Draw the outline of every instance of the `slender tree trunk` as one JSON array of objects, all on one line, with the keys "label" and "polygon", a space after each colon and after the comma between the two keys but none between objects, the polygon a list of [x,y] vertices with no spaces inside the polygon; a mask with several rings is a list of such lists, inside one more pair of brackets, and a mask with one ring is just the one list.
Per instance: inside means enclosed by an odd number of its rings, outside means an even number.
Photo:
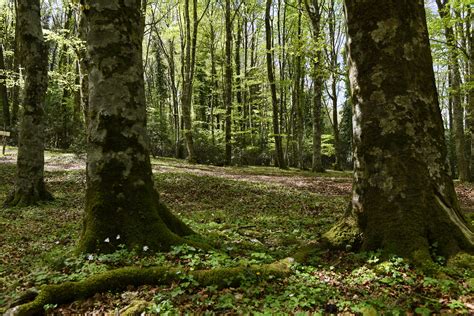
[{"label": "slender tree trunk", "polygon": [[302,96],[303,92],[301,88],[302,72],[302,54],[301,50],[302,30],[302,19],[301,0],[298,0],[298,14],[296,55],[294,61],[294,77],[293,81],[294,85],[293,90],[293,102],[296,113],[296,160],[298,168],[304,169],[303,155],[304,147],[303,149],[304,139],[304,126],[303,107]]},{"label": "slender tree trunk", "polygon": [[211,21],[210,30],[210,41],[211,41],[210,45],[211,49],[210,48],[211,64],[211,83],[212,87],[211,100],[211,130],[212,144],[215,145],[215,126],[214,121],[215,117],[214,111],[218,106],[218,101],[217,94],[218,88],[217,71],[216,67],[215,48],[215,31]]},{"label": "slender tree trunk", "polygon": [[338,111],[338,93],[337,88],[339,77],[338,72],[339,70],[338,63],[338,46],[336,32],[337,23],[336,16],[335,0],[331,0],[329,3],[328,21],[329,35],[330,49],[328,53],[329,60],[331,71],[331,81],[329,94],[332,104],[332,123],[334,138],[335,159],[334,168],[336,170],[342,170],[341,161],[341,152]]},{"label": "slender tree trunk", "polygon": [[[469,180],[469,165],[466,159],[465,148],[464,119],[464,110],[462,105],[461,88],[461,77],[458,59],[455,46],[456,44],[456,40],[453,26],[445,25],[445,36],[448,43],[450,64],[452,73],[452,84],[450,87],[450,96],[452,100],[454,124],[455,144],[459,180],[464,182]],[[444,22],[449,14],[450,15],[449,11],[448,0],[436,0],[438,7],[438,11]]]},{"label": "slender tree trunk", "polygon": [[78,248],[82,252],[106,252],[115,250],[119,244],[124,244],[130,249],[148,247],[153,250],[168,249],[171,245],[183,242],[181,236],[191,234],[191,230],[171,213],[159,200],[158,194],[154,188],[149,153],[149,143],[146,130],[146,112],[142,55],[143,24],[140,0],[127,1],[111,0],[107,1],[91,0],[85,14],[89,28],[87,43],[90,65],[89,88],[90,121],[88,137],[87,184],[84,226]]},{"label": "slender tree trunk", "polygon": [[[324,168],[322,163],[321,146],[322,127],[321,124],[322,94],[323,85],[322,70],[320,69],[322,66],[322,54],[321,49],[317,47],[316,55],[314,64],[313,75],[313,112],[312,110],[313,118],[313,144],[312,167],[312,172],[324,172]],[[311,22],[313,42],[318,46],[321,30],[321,21],[322,9],[319,0],[305,0],[305,7]]]},{"label": "slender tree trunk", "polygon": [[224,101],[226,109],[226,117],[225,124],[226,122],[225,133],[225,161],[226,165],[230,165],[232,158],[232,89],[232,78],[233,74],[232,65],[232,32],[231,11],[230,0],[226,0],[225,5],[225,70]]},{"label": "slender tree trunk", "polygon": [[6,76],[2,73],[6,70],[5,65],[4,57],[3,46],[4,45],[0,44],[0,72],[2,72],[0,75],[0,101],[2,102],[3,120],[3,126],[0,126],[0,128],[9,128],[11,120],[10,113],[9,101],[7,92],[6,83],[5,84]]},{"label": "slender tree trunk", "polygon": [[46,189],[44,181],[44,101],[48,83],[48,60],[47,47],[44,41],[43,36],[40,15],[40,0],[18,0],[17,18],[20,50],[25,71],[25,86],[23,100],[23,114],[21,119],[18,152],[16,181],[14,189],[5,202],[5,206],[24,206],[31,205],[44,200],[51,200],[52,196]]},{"label": "slender tree trunk", "polygon": [[[471,154],[470,159],[470,181],[474,183],[474,87],[471,86],[468,92],[468,112],[470,117],[469,121]],[[466,25],[467,33],[467,37],[469,52],[468,66],[469,68],[469,82],[474,82],[474,26],[472,22],[474,19],[474,10],[471,9],[467,20],[471,22]]]},{"label": "slender tree trunk", "polygon": [[[19,85],[15,84],[12,89],[12,105],[11,120],[11,124],[14,128],[16,125],[18,120],[19,108],[19,104],[20,92]],[[13,65],[13,70],[15,73],[19,73],[20,58],[19,39],[19,25],[18,21],[15,25],[14,53],[13,60],[14,58]],[[14,0],[15,14],[18,17],[18,0]]]},{"label": "slender tree trunk", "polygon": [[[456,161],[455,142],[454,125],[452,100],[451,95],[449,95],[447,104],[448,106],[448,138],[447,140],[448,144],[447,148],[448,152],[448,158],[451,176],[454,178],[457,178]],[[448,64],[448,72],[447,76],[448,80],[448,87],[450,87],[452,79],[451,73],[451,68]]]},{"label": "slender tree trunk", "polygon": [[354,106],[354,146],[355,170],[352,200],[352,208],[348,210],[347,216],[324,236],[335,245],[345,247],[356,239],[364,250],[384,249],[388,253],[411,258],[420,263],[431,261],[430,246],[437,244],[437,255],[450,256],[462,250],[474,250],[474,234],[461,213],[452,180],[449,175],[446,157],[447,152],[443,125],[435,82],[423,1],[374,0],[358,1],[345,1],[348,21],[351,87]]},{"label": "slender tree trunk", "polygon": [[[81,106],[84,118],[85,126],[86,133],[87,133],[90,120],[89,113],[89,79],[88,75],[89,71],[88,66],[89,63],[86,49],[81,49],[78,54],[79,62],[79,68],[80,90],[80,94]],[[79,18],[78,33],[79,37],[82,41],[86,41],[87,37],[88,28],[87,24],[87,20],[83,14]]]},{"label": "slender tree trunk", "polygon": [[314,92],[313,101],[313,140],[312,167],[312,172],[325,172],[322,162],[321,145],[322,127],[321,120],[322,98],[322,91],[323,81],[319,69],[321,65],[319,61],[321,57],[321,53],[320,52],[316,54],[319,55],[318,60],[314,65],[313,84],[313,94]]},{"label": "slender tree trunk", "polygon": [[170,83],[172,92],[173,114],[173,119],[175,135],[174,137],[175,145],[175,156],[180,159],[180,120],[178,98],[178,91],[176,83],[176,75],[175,56],[174,58],[175,53],[174,40],[169,40],[168,45],[169,43],[169,50],[170,50],[168,63],[169,67],[169,71]]},{"label": "slender tree trunk", "polygon": [[273,131],[275,140],[276,156],[276,165],[283,169],[287,168],[286,162],[284,158],[282,143],[282,138],[280,132],[277,94],[276,93],[276,86],[274,73],[274,69],[272,37],[272,28],[270,18],[270,13],[272,2],[272,0],[266,0],[265,20],[266,40],[266,58],[268,78],[270,86],[271,92],[272,103],[273,123]]},{"label": "slender tree trunk", "polygon": [[[59,142],[58,147],[62,149],[67,149],[71,144],[72,139],[70,138],[71,132],[69,124],[70,118],[68,117],[70,113],[67,107],[68,100],[72,94],[68,86],[64,86],[61,101],[60,107],[61,119],[61,128],[57,136],[58,136]],[[58,71],[70,71],[70,67],[68,63],[67,48],[66,44],[62,44],[59,54]],[[64,29],[71,31],[71,27],[73,16],[73,11],[70,6],[66,14],[66,18],[64,23],[63,28]]]},{"label": "slender tree trunk", "polygon": [[198,25],[199,23],[197,13],[197,0],[193,0],[193,17],[192,30],[191,27],[191,22],[189,10],[189,0],[185,0],[185,7],[184,11],[186,42],[184,56],[184,65],[183,88],[181,99],[182,111],[186,144],[188,154],[187,159],[190,162],[196,162],[197,157],[195,155],[192,128],[192,120],[191,113],[193,84],[195,65],[196,48],[197,42]]},{"label": "slender tree trunk", "polygon": [[[234,59],[235,61],[236,83],[236,92],[237,110],[239,118],[238,120],[238,124],[240,132],[245,132],[243,107],[242,81],[241,74],[241,54],[240,49],[241,51],[242,37],[242,22],[240,18],[237,21],[237,37],[235,45],[235,55]],[[245,133],[240,133],[239,139],[238,143],[241,148],[240,153],[244,149],[245,145]]]}]

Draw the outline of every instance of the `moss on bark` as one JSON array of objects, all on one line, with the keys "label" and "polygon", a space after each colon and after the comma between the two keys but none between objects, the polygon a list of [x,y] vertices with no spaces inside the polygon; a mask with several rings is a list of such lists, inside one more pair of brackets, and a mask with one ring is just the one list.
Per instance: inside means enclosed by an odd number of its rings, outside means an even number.
[{"label": "moss on bark", "polygon": [[160,202],[158,194],[154,188],[149,153],[149,141],[146,128],[146,112],[142,57],[142,46],[143,28],[141,0],[129,1],[109,0],[111,1],[88,1],[88,9],[83,11],[88,30],[86,35],[89,78],[89,112],[86,204],[83,230],[78,248],[82,252],[111,252],[120,244],[125,244],[129,249],[146,247],[152,251],[167,250],[172,245],[184,243],[183,237],[194,233],[191,229],[176,217]]},{"label": "moss on bark", "polygon": [[18,1],[17,19],[20,50],[24,68],[25,84],[22,103],[23,109],[20,126],[17,166],[17,172],[14,189],[3,205],[7,207],[33,205],[40,201],[52,199],[52,195],[46,190],[44,182],[44,101],[48,84],[48,50],[43,38],[40,13],[40,0]]},{"label": "moss on bark", "polygon": [[231,286],[236,287],[243,281],[247,280],[251,277],[257,280],[262,280],[272,277],[282,277],[290,273],[289,266],[291,263],[291,259],[287,259],[268,265],[229,268],[222,268],[211,270],[200,270],[187,272],[180,269],[160,267],[146,268],[127,267],[109,271],[89,278],[83,281],[75,282],[67,282],[62,284],[45,286],[41,289],[39,294],[33,301],[26,304],[15,307],[9,311],[10,315],[38,315],[44,313],[44,305],[49,304],[63,304],[71,302],[75,300],[87,298],[97,293],[109,291],[118,291],[126,289],[130,285],[136,286],[147,285],[165,285],[181,279],[182,273],[186,273],[191,276],[202,286],[215,285],[222,288]]},{"label": "moss on bark", "polygon": [[324,236],[337,247],[348,243],[361,232],[361,249],[366,250],[382,249],[388,253],[410,258],[419,263],[430,260],[430,248],[436,246],[438,255],[449,257],[460,251],[474,251],[474,231],[461,214],[446,158],[447,153],[442,120],[434,77],[423,1],[408,2],[367,0],[363,1],[346,1],[348,25],[351,91],[354,104],[353,116],[354,126],[354,179],[351,210]]}]

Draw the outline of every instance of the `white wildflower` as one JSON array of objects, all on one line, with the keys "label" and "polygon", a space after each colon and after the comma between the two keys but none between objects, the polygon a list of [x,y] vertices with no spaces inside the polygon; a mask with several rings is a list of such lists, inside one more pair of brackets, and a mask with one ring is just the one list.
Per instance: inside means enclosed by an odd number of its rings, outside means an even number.
[{"label": "white wildflower", "polygon": [[111,240],[107,237],[104,241],[104,242],[109,243],[110,241]]},{"label": "white wildflower", "polygon": [[145,251],[145,252],[149,250],[149,247],[145,245],[144,247],[143,245],[143,251]]},{"label": "white wildflower", "polygon": [[90,253],[87,257],[88,260],[91,261],[94,259],[93,255],[91,254]]},{"label": "white wildflower", "polygon": [[117,241],[118,240],[120,239],[120,235],[118,234],[116,237]]}]

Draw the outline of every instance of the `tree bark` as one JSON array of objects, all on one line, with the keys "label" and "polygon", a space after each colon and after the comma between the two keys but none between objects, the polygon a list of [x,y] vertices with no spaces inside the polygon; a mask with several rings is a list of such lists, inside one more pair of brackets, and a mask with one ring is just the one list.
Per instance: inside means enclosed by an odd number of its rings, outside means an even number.
[{"label": "tree bark", "polygon": [[182,111],[184,127],[184,133],[188,155],[186,159],[190,162],[196,162],[192,129],[192,118],[191,116],[192,96],[194,73],[196,49],[198,27],[197,8],[197,0],[193,0],[193,25],[191,31],[191,22],[189,10],[189,0],[185,0],[184,16],[185,22],[185,35],[186,39],[184,55],[183,89],[181,99]]},{"label": "tree bark", "polygon": [[[3,126],[0,126],[0,128],[9,128],[11,120],[10,113],[9,102],[5,79],[6,81],[6,76],[3,72],[1,75],[0,73],[0,101],[2,102],[3,120]],[[2,72],[6,71],[5,64],[3,48],[3,45],[0,44],[0,71]]]},{"label": "tree bark", "polygon": [[280,134],[278,103],[276,91],[276,87],[274,71],[273,49],[272,40],[272,29],[270,17],[270,13],[272,2],[272,0],[266,0],[265,20],[266,50],[267,50],[266,55],[267,70],[268,78],[270,86],[272,102],[272,111],[273,131],[275,140],[276,158],[276,164],[279,168],[286,169],[287,167],[283,152],[282,142],[282,138]]},{"label": "tree bark", "polygon": [[449,54],[449,59],[451,70],[450,90],[449,94],[452,101],[453,117],[454,124],[455,148],[457,164],[458,174],[460,181],[469,181],[469,165],[466,158],[465,147],[464,118],[464,110],[462,105],[461,88],[461,76],[457,53],[456,50],[456,42],[455,33],[453,27],[448,25],[446,19],[450,18],[448,0],[436,0],[440,16],[444,22],[445,36],[448,44]]},{"label": "tree bark", "polygon": [[345,1],[348,23],[350,66],[350,76],[354,106],[354,120],[355,170],[351,208],[345,217],[324,236],[335,245],[347,246],[348,240],[354,241],[358,239],[363,250],[383,249],[388,253],[411,258],[420,263],[430,260],[430,246],[437,244],[437,255],[450,256],[461,250],[474,250],[474,233],[462,215],[446,163],[447,151],[433,70],[423,1],[375,0],[366,1]]},{"label": "tree bark", "polygon": [[[471,149],[470,164],[470,181],[474,183],[474,87],[471,86],[468,92],[468,112],[470,117],[469,121],[470,137],[470,145]],[[471,10],[468,16],[468,20],[471,21],[467,26],[466,29],[468,30],[467,34],[467,38],[469,49],[469,57],[468,61],[469,77],[468,81],[472,83],[474,80],[474,26],[471,22],[474,21],[474,10]]]},{"label": "tree bark", "polygon": [[15,187],[5,202],[5,206],[25,206],[35,204],[40,201],[51,200],[52,196],[46,189],[44,181],[44,101],[48,83],[48,56],[47,47],[44,41],[43,36],[40,15],[40,0],[18,0],[17,17],[20,51],[25,71],[25,84],[23,100],[23,114],[21,119],[17,163],[17,171]]},{"label": "tree bark", "polygon": [[159,200],[158,194],[154,188],[149,153],[149,143],[146,130],[146,112],[142,56],[143,21],[140,0],[126,1],[112,0],[108,1],[90,0],[84,11],[88,25],[87,42],[89,61],[89,95],[90,121],[88,135],[87,186],[84,224],[78,248],[80,252],[106,252],[115,250],[119,243],[126,245],[129,249],[147,247],[153,250],[168,249],[171,245],[183,242],[181,236],[192,234],[192,230],[172,214]]},{"label": "tree bark", "polygon": [[232,63],[232,32],[231,9],[230,0],[226,0],[225,3],[225,70],[224,101],[226,109],[225,132],[225,161],[226,165],[230,165],[232,161],[232,91],[232,79],[233,74]]},{"label": "tree bark", "polygon": [[301,49],[302,31],[302,21],[301,4],[301,0],[298,0],[298,14],[296,54],[294,61],[294,70],[293,105],[296,112],[296,142],[297,148],[296,153],[297,155],[296,160],[298,168],[304,169],[303,155],[304,147],[303,149],[304,139],[304,119],[303,114],[304,110],[302,97],[303,93],[301,86],[302,74],[302,53]]},{"label": "tree bark", "polygon": [[[15,84],[12,89],[12,100],[11,123],[12,126],[16,126],[18,120],[19,108],[20,89],[18,84]],[[20,38],[19,31],[19,24],[18,21],[15,25],[15,35],[14,50],[14,54],[13,71],[19,75],[20,55],[19,42]],[[14,0],[15,14],[18,17],[18,0]]]},{"label": "tree bark", "polygon": [[[312,115],[313,123],[313,142],[312,165],[312,172],[324,172],[324,168],[322,163],[321,148],[321,141],[322,131],[321,120],[322,98],[323,81],[321,68],[322,64],[322,56],[321,49],[317,46],[317,48],[313,72],[313,117]],[[310,19],[312,31],[313,42],[318,46],[321,29],[321,21],[322,9],[319,0],[305,0],[304,4],[307,12]]]}]

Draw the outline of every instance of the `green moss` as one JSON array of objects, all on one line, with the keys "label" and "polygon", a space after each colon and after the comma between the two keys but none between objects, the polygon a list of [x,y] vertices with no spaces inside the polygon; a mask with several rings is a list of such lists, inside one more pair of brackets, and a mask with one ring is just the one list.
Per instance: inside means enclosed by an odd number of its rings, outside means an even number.
[{"label": "green moss", "polygon": [[[181,275],[186,272],[179,269],[169,269],[160,267],[146,268],[127,267],[114,270],[108,271],[79,282],[68,282],[57,285],[48,285],[43,287],[35,300],[29,303],[16,307],[11,311],[16,315],[35,315],[43,313],[43,306],[47,304],[63,304],[92,296],[97,293],[122,290],[131,285],[135,286],[146,285],[158,285],[169,284],[174,281],[178,281]],[[251,277],[257,280],[262,280],[271,277],[281,277],[289,274],[289,265],[293,262],[290,258],[268,265],[228,268],[221,268],[213,270],[199,270],[188,272],[201,286],[215,285],[219,287],[237,286],[243,281],[247,280]]]},{"label": "green moss", "polygon": [[448,266],[451,266],[457,268],[463,268],[468,269],[472,271],[474,271],[474,256],[471,254],[463,252],[459,253],[448,260]]},{"label": "green moss", "polygon": [[328,231],[323,235],[324,241],[328,243],[331,248],[340,249],[356,249],[360,245],[361,239],[361,232],[357,225],[357,221],[354,217],[350,215],[346,215],[341,219]]}]

